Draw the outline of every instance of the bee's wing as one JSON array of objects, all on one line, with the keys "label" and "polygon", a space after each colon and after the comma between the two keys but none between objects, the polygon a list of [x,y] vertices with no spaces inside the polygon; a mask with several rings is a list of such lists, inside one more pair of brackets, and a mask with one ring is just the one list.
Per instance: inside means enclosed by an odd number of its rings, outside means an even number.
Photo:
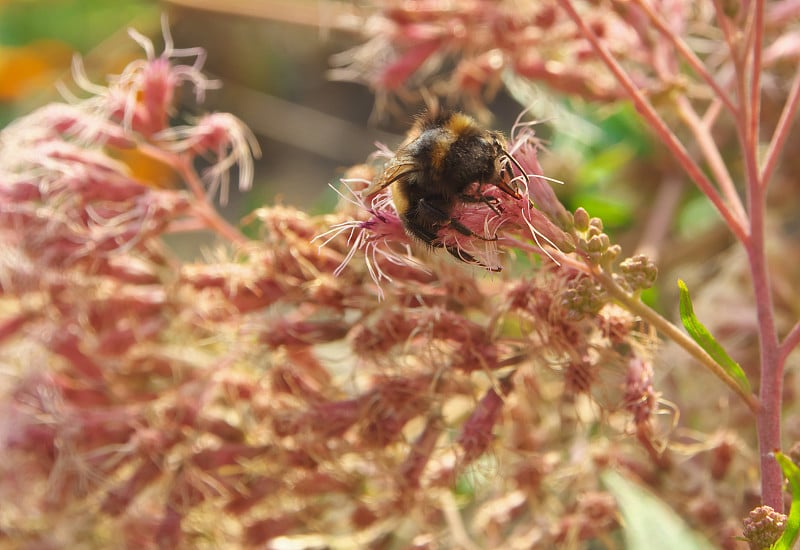
[{"label": "bee's wing", "polygon": [[389,162],[380,176],[367,188],[362,192],[365,197],[373,195],[389,186],[397,181],[407,177],[411,174],[417,172],[418,168],[413,161],[405,159],[399,157],[395,157]]}]

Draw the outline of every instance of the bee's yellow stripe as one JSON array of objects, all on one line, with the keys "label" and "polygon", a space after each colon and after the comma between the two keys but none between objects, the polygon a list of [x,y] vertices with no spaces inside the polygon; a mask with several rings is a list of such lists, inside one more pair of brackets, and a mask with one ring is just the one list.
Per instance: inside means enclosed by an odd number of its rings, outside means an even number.
[{"label": "bee's yellow stripe", "polygon": [[392,196],[392,200],[396,210],[398,214],[402,216],[407,213],[410,205],[407,197],[403,191],[398,191],[398,186],[404,184],[400,183],[395,183],[391,188]]}]

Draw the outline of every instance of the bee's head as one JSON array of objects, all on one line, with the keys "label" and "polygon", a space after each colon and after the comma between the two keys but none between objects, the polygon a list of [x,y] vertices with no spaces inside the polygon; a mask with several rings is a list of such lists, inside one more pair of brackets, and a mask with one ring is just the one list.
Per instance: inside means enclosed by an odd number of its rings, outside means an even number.
[{"label": "bee's head", "polygon": [[494,153],[495,162],[496,186],[503,191],[516,199],[522,198],[519,192],[512,183],[515,177],[513,168],[516,167],[520,176],[524,176],[525,172],[519,163],[508,151],[508,145],[504,136],[499,132],[489,132],[489,141]]},{"label": "bee's head", "polygon": [[503,157],[507,143],[504,136],[500,132],[494,131],[484,131],[481,137],[483,142],[486,143],[486,148],[492,151],[493,155],[496,157]]}]

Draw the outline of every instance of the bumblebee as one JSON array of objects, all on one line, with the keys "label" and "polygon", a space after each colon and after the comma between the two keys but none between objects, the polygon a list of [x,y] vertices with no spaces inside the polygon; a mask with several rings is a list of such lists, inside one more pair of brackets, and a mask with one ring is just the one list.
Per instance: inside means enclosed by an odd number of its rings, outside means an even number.
[{"label": "bumblebee", "polygon": [[498,214],[497,198],[486,196],[480,191],[484,184],[494,185],[515,199],[522,199],[521,195],[512,186],[511,162],[524,175],[523,170],[507,149],[506,140],[501,133],[483,128],[472,118],[460,112],[433,113],[429,111],[418,117],[406,139],[382,173],[366,192],[369,196],[391,185],[392,200],[407,233],[431,247],[444,248],[457,259],[493,270],[500,271],[485,265],[463,249],[441,242],[440,230],[450,228],[466,236],[487,240],[497,240],[477,235],[452,215],[458,204],[482,202]]}]

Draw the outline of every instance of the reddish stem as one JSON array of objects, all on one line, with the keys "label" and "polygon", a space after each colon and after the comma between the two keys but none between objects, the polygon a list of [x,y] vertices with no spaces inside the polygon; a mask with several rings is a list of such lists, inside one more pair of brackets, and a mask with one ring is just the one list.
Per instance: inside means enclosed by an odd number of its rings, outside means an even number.
[{"label": "reddish stem", "polygon": [[706,126],[697,114],[686,96],[680,94],[676,100],[678,111],[684,122],[690,129],[702,154],[715,178],[717,183],[736,216],[740,219],[746,219],[747,216],[730,174],[711,133],[709,130],[710,126]]},{"label": "reddish stem", "polygon": [[702,118],[702,122],[705,126],[709,128],[713,126],[720,113],[721,109],[721,102],[715,98],[711,101]]},{"label": "reddish stem", "polygon": [[706,68],[704,64],[682,39],[670,29],[666,21],[658,14],[653,9],[649,2],[642,0],[636,0],[635,2],[638,7],[643,10],[655,27],[665,38],[671,42],[673,46],[684,58],[693,71],[705,81],[712,89],[716,95],[715,97],[720,100],[731,113],[735,116],[737,112],[737,108],[733,103],[728,93],[720,87]]},{"label": "reddish stem", "polygon": [[241,244],[248,242],[248,238],[223,218],[209,203],[208,197],[201,181],[193,167],[190,156],[173,154],[147,144],[140,144],[139,148],[145,154],[171,167],[180,174],[195,198],[192,209],[196,217],[208,228],[214,231],[232,243]]},{"label": "reddish stem", "polygon": [[756,0],[754,7],[751,45],[752,49],[751,70],[748,89],[746,71],[738,73],[739,88],[746,97],[744,112],[746,118],[741,121],[744,132],[744,157],[747,182],[747,194],[750,219],[750,234],[744,244],[748,255],[753,286],[758,323],[760,350],[760,398],[761,408],[757,416],[757,426],[761,467],[762,502],[779,512],[783,511],[782,483],[783,477],[779,466],[771,454],[774,449],[781,447],[781,417],[783,385],[783,366],[775,323],[765,246],[766,189],[762,184],[758,161],[761,96],[760,90],[763,31],[763,0]]},{"label": "reddish stem", "polygon": [[[789,122],[800,98],[800,90],[793,89],[772,142],[764,171],[758,169],[759,132],[761,99],[760,93],[764,8],[764,0],[755,0],[746,18],[744,31],[737,34],[724,14],[720,0],[713,0],[733,60],[740,109],[734,111],[744,159],[750,226],[748,230],[746,218],[738,214],[735,204],[726,204],[678,139],[639,90],[621,66],[577,12],[570,0],[559,0],[559,4],[568,13],[595,51],[626,90],[640,113],[722,215],[729,227],[745,247],[748,254],[757,310],[761,365],[760,406],[757,412],[757,421],[762,477],[762,502],[778,511],[783,511],[782,476],[779,466],[770,453],[780,447],[783,364],[788,348],[800,341],[800,329],[793,329],[785,347],[779,346],[775,323],[765,250],[765,186],[761,176],[770,174],[785,137]],[[728,188],[725,196],[730,200]]]},{"label": "reddish stem", "polygon": [[655,132],[699,188],[709,199],[719,212],[731,230],[740,241],[744,242],[747,237],[747,233],[744,221],[737,217],[723,200],[720,195],[677,137],[658,114],[630,77],[575,9],[570,0],[558,0],[560,6],[568,13],[580,30],[582,35],[590,42],[596,54],[601,58],[620,84],[626,91],[640,114]]},{"label": "reddish stem", "polygon": [[215,231],[233,243],[243,244],[249,241],[241,232],[226,221],[209,203],[207,195],[200,179],[192,166],[190,157],[179,157],[179,161],[174,164],[176,168],[183,177],[190,189],[196,197],[196,201],[194,205],[194,209],[198,216],[206,223],[208,227]]},{"label": "reddish stem", "polygon": [[759,181],[748,181],[748,194],[750,201],[751,233],[750,238],[745,245],[748,255],[753,283],[759,330],[761,374],[760,379],[760,398],[761,408],[757,416],[757,423],[762,479],[762,503],[782,513],[783,508],[782,483],[783,478],[778,464],[770,453],[775,449],[781,447],[781,416],[783,373],[783,367],[775,324],[764,244],[765,192]]},{"label": "reddish stem", "polygon": [[662,247],[672,226],[674,218],[686,188],[682,179],[670,177],[660,182],[656,196],[646,217],[646,224],[641,233],[640,239],[636,247],[636,253],[645,255],[657,262],[662,252]]},{"label": "reddish stem", "polygon": [[751,105],[748,131],[751,139],[754,146],[752,150],[745,153],[751,153],[757,166],[757,159],[760,128],[761,89],[760,85],[761,81],[763,41],[764,7],[764,0],[756,0],[754,8],[755,10],[755,15],[753,39],[752,73],[749,97],[750,97]]}]

